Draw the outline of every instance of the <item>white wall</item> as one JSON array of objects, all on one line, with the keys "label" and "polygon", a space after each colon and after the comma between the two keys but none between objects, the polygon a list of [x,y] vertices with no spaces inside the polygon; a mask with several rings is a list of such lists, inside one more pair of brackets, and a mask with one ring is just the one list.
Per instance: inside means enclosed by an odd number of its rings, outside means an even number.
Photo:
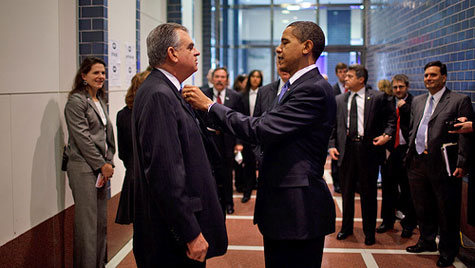
[{"label": "white wall", "polygon": [[140,24],[141,55],[140,59],[141,61],[141,71],[145,70],[148,66],[148,60],[146,43],[146,39],[151,30],[160,24],[166,23],[166,0],[141,0],[141,8],[140,13],[141,17]]},{"label": "white wall", "polygon": [[2,39],[0,46],[0,78],[2,82],[0,89],[0,123],[2,127],[0,131],[0,246],[64,209],[72,204],[72,197],[64,173],[60,171],[62,149],[66,134],[63,113],[63,108],[76,68],[77,43],[76,36],[76,1],[46,0],[42,1],[24,0],[3,0],[0,12],[0,35]]}]

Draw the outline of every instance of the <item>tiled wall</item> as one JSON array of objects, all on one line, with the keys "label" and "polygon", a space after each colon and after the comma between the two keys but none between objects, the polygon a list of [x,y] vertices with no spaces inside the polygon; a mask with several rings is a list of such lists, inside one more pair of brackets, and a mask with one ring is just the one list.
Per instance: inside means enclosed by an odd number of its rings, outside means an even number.
[{"label": "tiled wall", "polygon": [[108,17],[107,0],[79,0],[78,6],[79,12],[79,62],[82,62],[85,57],[90,56],[95,56],[103,59],[107,64],[107,58],[108,52],[107,48],[108,44]]},{"label": "tiled wall", "polygon": [[182,17],[181,19],[182,14],[181,9],[182,8],[181,4],[181,0],[167,0],[167,22],[174,22],[180,24],[182,23]]},{"label": "tiled wall", "polygon": [[379,79],[389,79],[397,73],[403,73],[409,76],[411,84],[412,93],[419,94],[426,91],[423,82],[423,66],[430,61],[439,60],[447,64],[448,70],[447,87],[453,90],[469,95],[475,105],[475,62],[474,58],[475,40],[474,34],[475,20],[475,0],[466,0],[462,1],[448,0],[437,1],[433,0],[414,0],[410,1],[398,0],[371,1],[367,27],[368,33],[366,66],[369,72],[369,84],[375,87]]}]

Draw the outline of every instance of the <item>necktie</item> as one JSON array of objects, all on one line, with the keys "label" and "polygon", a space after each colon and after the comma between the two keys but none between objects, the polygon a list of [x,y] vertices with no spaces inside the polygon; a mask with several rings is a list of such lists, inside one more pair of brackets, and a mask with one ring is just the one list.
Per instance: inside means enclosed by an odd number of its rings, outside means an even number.
[{"label": "necktie", "polygon": [[357,109],[358,109],[357,105],[356,98],[358,95],[359,94],[354,94],[352,98],[350,112],[350,113],[349,134],[350,138],[354,138],[358,136],[358,114]]},{"label": "necktie", "polygon": [[395,143],[394,148],[397,148],[399,146],[400,140],[400,113],[399,108],[398,106],[396,110],[397,118],[397,124],[396,128]]},{"label": "necktie", "polygon": [[278,99],[279,104],[283,96],[290,86],[290,82],[288,81],[287,81],[282,88]]},{"label": "necktie", "polygon": [[219,104],[222,104],[222,101],[220,96],[221,92],[218,92],[217,99],[217,101],[215,101]]},{"label": "necktie", "polygon": [[431,95],[429,102],[429,106],[426,113],[424,115],[421,123],[416,136],[416,150],[418,154],[422,154],[424,152],[425,148],[425,139],[428,126],[428,123],[432,114],[432,112],[434,99]]}]

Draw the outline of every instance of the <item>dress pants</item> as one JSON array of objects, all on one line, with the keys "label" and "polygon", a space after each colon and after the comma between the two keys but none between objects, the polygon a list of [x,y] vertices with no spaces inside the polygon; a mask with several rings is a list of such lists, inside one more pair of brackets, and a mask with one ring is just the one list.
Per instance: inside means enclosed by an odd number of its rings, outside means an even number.
[{"label": "dress pants", "polygon": [[340,187],[339,173],[338,170],[339,170],[338,165],[338,161],[336,160],[332,160],[331,163],[331,173],[333,182],[333,186],[336,187]]},{"label": "dress pants", "polygon": [[84,267],[84,268],[99,267],[97,268],[105,267],[106,259],[106,240],[107,218],[107,196],[106,185],[99,189],[95,187],[97,177],[92,171],[88,164],[84,162],[69,161],[67,172],[69,180],[69,184],[72,191],[75,205],[74,226],[73,260],[75,268]]},{"label": "dress pants", "polygon": [[354,200],[357,183],[359,181],[360,189],[361,204],[363,224],[363,230],[366,237],[374,237],[375,233],[377,212],[377,189],[378,167],[378,161],[369,157],[370,152],[364,147],[373,145],[365,145],[363,141],[352,141],[348,139],[345,148],[345,153],[340,170],[340,179],[343,203],[343,219],[341,232],[348,233],[353,233],[354,215]]},{"label": "dress pants", "polygon": [[321,267],[325,236],[321,236],[313,239],[305,240],[275,240],[264,236],[264,244],[265,266],[267,268],[285,268],[294,267],[317,268]]},{"label": "dress pants", "polygon": [[[410,187],[420,231],[420,235],[419,242],[424,243],[428,242],[434,243],[438,229],[440,233],[439,248],[440,255],[449,258],[454,258],[458,254],[460,243],[459,233],[460,229],[461,185],[462,187],[461,179],[453,177],[448,177],[447,173],[439,174],[434,174],[432,167],[437,164],[428,162],[429,158],[425,153],[420,155],[415,155],[411,161],[408,173]],[[443,165],[443,162],[436,165]]]},{"label": "dress pants", "polygon": [[385,224],[393,225],[395,221],[395,212],[398,207],[406,217],[401,222],[401,224],[404,228],[412,230],[416,227],[417,223],[416,217],[409,186],[407,171],[403,164],[403,160],[406,154],[407,149],[407,145],[400,145],[392,151],[383,169],[384,174],[382,184],[382,201],[381,216]]},{"label": "dress pants", "polygon": [[256,158],[255,154],[253,150],[253,146],[249,144],[245,144],[242,152],[243,156],[244,167],[243,168],[243,195],[249,197],[256,184],[256,173],[257,167],[256,162]]}]

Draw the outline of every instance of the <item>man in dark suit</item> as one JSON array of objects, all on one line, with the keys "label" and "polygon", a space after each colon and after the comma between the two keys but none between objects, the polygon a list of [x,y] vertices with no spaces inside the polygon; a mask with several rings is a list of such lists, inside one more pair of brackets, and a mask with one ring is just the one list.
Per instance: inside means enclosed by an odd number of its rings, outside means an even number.
[{"label": "man in dark suit", "polygon": [[[458,253],[460,242],[459,238],[462,177],[466,174],[468,167],[468,157],[470,146],[469,137],[464,134],[453,134],[448,132],[450,122],[460,117],[470,117],[473,111],[470,97],[450,91],[445,85],[447,77],[447,67],[439,61],[427,63],[424,69],[424,83],[429,92],[415,97],[412,102],[409,147],[407,158],[409,182],[420,229],[420,236],[417,244],[406,249],[408,252],[417,253],[425,251],[437,251],[437,246],[435,240],[439,229],[440,238],[438,248],[441,256],[437,262],[437,267],[446,267],[451,265]],[[448,171],[441,147],[451,143],[455,144],[447,148],[449,169]]]},{"label": "man in dark suit", "polygon": [[[215,168],[215,176],[218,187],[218,196],[220,199],[223,209],[229,214],[233,214],[234,212],[232,174],[234,164],[235,150],[236,145],[238,145],[235,137],[227,133],[208,128],[212,133],[212,137],[220,152],[223,158],[223,164],[219,167]],[[212,74],[213,87],[202,91],[206,94],[205,95],[214,101],[237,111],[243,111],[243,104],[241,96],[239,93],[226,87],[228,83],[229,75],[225,67],[219,67],[214,70]]]},{"label": "man in dark suit", "polygon": [[[337,84],[336,82],[333,86],[333,90],[335,97],[339,95],[348,91],[344,86],[345,79],[348,68],[348,67],[345,63],[341,62],[339,62],[335,67],[335,73],[338,79]],[[331,164],[331,173],[333,182],[334,190],[337,193],[341,193],[341,191],[339,175],[338,161],[332,159]]]},{"label": "man in dark suit", "polygon": [[382,189],[382,199],[381,216],[383,220],[382,224],[375,230],[379,233],[383,233],[393,228],[396,219],[395,214],[397,206],[402,211],[405,216],[401,221],[403,229],[401,235],[404,239],[412,236],[412,230],[416,227],[417,223],[415,212],[410,192],[408,179],[406,170],[403,163],[408,147],[411,105],[413,96],[408,92],[409,86],[409,80],[407,76],[403,74],[397,74],[392,79],[391,83],[393,95],[391,98],[396,109],[397,120],[395,136],[391,143],[387,147],[390,153],[387,162],[387,173],[383,180]]},{"label": "man in dark suit", "polygon": [[365,245],[371,245],[375,244],[375,232],[377,212],[377,189],[378,167],[384,156],[384,145],[394,136],[396,121],[394,108],[384,93],[365,89],[368,76],[367,70],[362,65],[350,65],[345,80],[345,86],[351,91],[338,95],[336,99],[337,107],[337,120],[329,145],[329,152],[333,160],[338,160],[340,174],[343,204],[343,220],[341,230],[337,236],[338,241],[344,239],[353,233],[354,211],[354,199],[357,181],[359,181],[363,223],[363,229],[365,236]]},{"label": "man in dark suit", "polygon": [[323,78],[314,63],[323,50],[325,41],[323,31],[314,22],[292,22],[283,32],[280,45],[276,50],[280,68],[291,76],[270,110],[259,117],[250,117],[236,112],[205,97],[197,87],[184,88],[183,96],[196,107],[202,110],[208,110],[209,115],[224,129],[249,142],[259,144],[263,150],[260,168],[254,220],[264,237],[264,250],[266,267],[292,267],[297,264],[301,267],[320,267],[325,235],[334,232],[335,216],[334,204],[329,190],[323,178],[324,165],[326,160],[328,140],[334,121],[336,107],[331,87]]},{"label": "man in dark suit", "polygon": [[132,125],[136,190],[134,226],[134,254],[138,267],[205,267],[205,259],[224,254],[227,247],[227,238],[223,214],[217,196],[216,186],[205,150],[199,126],[193,111],[180,96],[180,83],[197,70],[197,58],[199,54],[185,27],[174,23],[165,23],[152,30],[147,39],[147,48],[150,64],[154,69],[138,90],[135,100],[132,117]]}]

